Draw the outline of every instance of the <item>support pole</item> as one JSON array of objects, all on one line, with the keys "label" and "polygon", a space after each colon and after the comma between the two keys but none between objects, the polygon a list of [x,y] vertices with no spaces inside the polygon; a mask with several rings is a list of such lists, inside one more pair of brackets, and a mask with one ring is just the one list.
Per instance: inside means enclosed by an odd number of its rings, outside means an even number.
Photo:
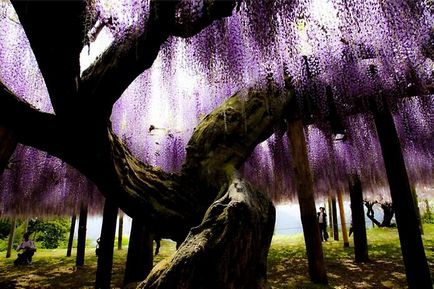
[{"label": "support pole", "polygon": [[14,216],[11,221],[11,227],[9,235],[7,249],[6,258],[10,258],[11,257],[11,253],[13,244],[14,236],[15,238],[16,217]]},{"label": "support pole", "polygon": [[372,105],[374,119],[381,147],[392,199],[395,210],[397,224],[408,284],[410,289],[432,288],[432,283],[429,269],[423,245],[414,202],[402,152],[400,143],[392,115],[387,106],[387,102],[383,101],[382,109],[379,109],[376,105]]},{"label": "support pole", "polygon": [[332,203],[330,194],[328,194],[327,202],[328,206],[329,225],[330,231],[330,236],[333,236],[334,232],[333,223],[333,218],[332,207]]},{"label": "support pole", "polygon": [[365,221],[365,217],[363,203],[363,193],[360,180],[357,175],[352,175],[354,176],[350,176],[349,187],[351,202],[353,228],[355,259],[356,262],[365,262],[369,261],[367,243],[366,228]]},{"label": "support pole", "polygon": [[119,209],[118,220],[118,241],[117,239],[118,250],[122,250],[122,246],[123,228],[123,219],[124,213],[120,210]]},{"label": "support pole", "polygon": [[333,216],[333,233],[334,239],[335,241],[339,241],[338,221],[337,215],[336,198],[335,194],[331,193],[332,214]]},{"label": "support pole", "polygon": [[118,211],[118,208],[112,200],[106,198],[104,206],[103,219],[101,232],[100,243],[97,267],[95,286],[96,289],[110,289],[113,260],[114,243],[116,230],[116,223]]},{"label": "support pole", "polygon": [[71,219],[71,223],[69,236],[67,250],[66,256],[69,257],[71,256],[72,249],[73,243],[74,235],[76,220],[76,216],[75,211],[72,215]]},{"label": "support pole", "polygon": [[87,220],[88,208],[87,204],[83,203],[82,203],[80,208],[79,221],[78,233],[77,242],[76,266],[82,266],[84,265],[85,253],[86,233],[87,227]]},{"label": "support pole", "polygon": [[293,162],[292,161],[295,176],[295,180],[300,209],[301,217],[308,260],[309,274],[312,282],[316,283],[327,284],[328,282],[324,262],[322,246],[319,229],[313,192],[313,183],[308,158],[302,120],[297,120],[289,123],[288,128],[288,136],[290,144],[291,153]]},{"label": "support pole", "polygon": [[337,191],[337,196],[339,208],[340,217],[341,221],[341,227],[344,244],[344,248],[349,247],[349,241],[347,233],[346,224],[345,213],[344,209],[342,191],[340,190]]},{"label": "support pole", "polygon": [[128,250],[125,273],[124,278],[124,285],[134,282],[143,281],[152,269],[153,265],[153,239],[151,234],[143,223],[143,222],[135,218],[132,222]]}]

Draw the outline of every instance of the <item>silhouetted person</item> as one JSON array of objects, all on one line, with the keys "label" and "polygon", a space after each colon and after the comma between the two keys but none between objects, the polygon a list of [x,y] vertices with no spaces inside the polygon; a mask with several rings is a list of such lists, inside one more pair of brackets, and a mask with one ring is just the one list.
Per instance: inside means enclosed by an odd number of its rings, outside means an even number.
[{"label": "silhouetted person", "polygon": [[33,241],[29,239],[29,234],[27,231],[23,236],[23,240],[16,250],[18,251],[23,250],[23,253],[19,254],[18,253],[18,258],[14,261],[14,265],[18,265],[31,264],[32,260],[32,255],[33,257],[35,250],[36,252],[36,247]]},{"label": "silhouetted person", "polygon": [[320,212],[317,213],[317,217],[319,225],[321,239],[322,241],[326,241],[328,240],[327,225],[327,214],[325,213],[325,209],[324,207],[320,207]]}]

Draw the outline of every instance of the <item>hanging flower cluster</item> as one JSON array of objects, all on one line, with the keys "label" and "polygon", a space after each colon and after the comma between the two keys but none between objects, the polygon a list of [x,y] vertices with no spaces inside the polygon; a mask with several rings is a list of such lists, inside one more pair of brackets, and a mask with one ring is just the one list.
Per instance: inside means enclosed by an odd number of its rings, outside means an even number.
[{"label": "hanging flower cluster", "polygon": [[[370,98],[386,98],[393,112],[411,181],[415,184],[432,184],[434,157],[433,148],[434,114],[433,91],[434,51],[433,10],[430,1],[330,0],[283,0],[267,1],[245,0],[239,3],[232,16],[215,22],[195,36],[187,39],[169,38],[162,47],[152,67],[141,74],[128,88],[114,106],[111,118],[114,130],[136,156],[143,161],[170,171],[179,171],[185,158],[185,147],[195,127],[202,118],[235,92],[251,88],[263,89],[271,78],[278,85],[283,85],[283,71],[291,75],[296,92],[296,103],[306,125],[305,130],[316,193],[321,194],[334,189],[346,187],[348,173],[358,172],[367,191],[375,192],[387,185],[381,151],[369,107]],[[2,4],[0,15],[0,79],[19,96],[43,111],[53,112],[45,86],[27,39],[11,6]],[[277,200],[292,197],[294,193],[293,179],[287,137],[281,131],[258,147],[242,169],[245,176]],[[146,31],[151,2],[144,0],[126,1],[96,0],[93,7],[95,16],[111,34],[111,41],[131,37]],[[202,2],[182,0],[176,12],[176,22],[188,25],[202,13]],[[345,131],[345,141],[334,141],[336,133],[331,120],[338,117]],[[1,178],[2,184],[14,183],[10,171]],[[60,190],[66,195],[70,190],[76,176]],[[23,176],[32,175],[27,167],[19,170]],[[39,181],[36,176],[29,183]]]}]

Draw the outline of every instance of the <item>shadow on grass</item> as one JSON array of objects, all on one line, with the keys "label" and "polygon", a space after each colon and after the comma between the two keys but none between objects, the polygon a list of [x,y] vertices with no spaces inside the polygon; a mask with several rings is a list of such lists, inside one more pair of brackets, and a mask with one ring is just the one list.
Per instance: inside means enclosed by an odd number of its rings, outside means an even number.
[{"label": "shadow on grass", "polygon": [[[16,254],[9,258],[0,257],[0,289],[36,288],[59,289],[94,288],[94,283],[97,264],[97,259],[94,248],[86,248],[85,265],[80,267],[75,267],[75,256],[70,257],[66,257],[66,250],[62,249],[46,250],[42,249],[37,251],[33,259],[33,263],[25,266],[14,266],[12,261],[16,258]],[[121,288],[123,280],[126,259],[127,249],[121,250],[114,250],[114,254],[112,276],[111,288]],[[164,258],[170,256],[175,250],[175,243],[167,241],[162,241],[162,246],[160,250],[160,254],[153,259],[155,264]]]},{"label": "shadow on grass", "polygon": [[[383,289],[387,288],[402,289],[407,287],[400,247],[396,229],[377,228],[368,230],[368,245],[371,262],[365,263],[356,263],[352,260],[354,255],[352,241],[350,241],[350,248],[343,248],[342,242],[330,241],[323,243],[324,253],[329,285],[311,284],[309,277],[303,236],[274,236],[268,259],[268,276],[270,289],[349,289],[360,288]],[[14,267],[13,262],[17,254],[8,259],[4,258],[5,252],[0,252],[0,289],[37,288],[58,289],[93,288],[94,284],[97,260],[93,248],[87,248],[84,267],[75,268],[75,257],[65,257],[66,251],[61,249],[49,250],[38,250],[34,257],[34,262],[30,266],[20,267]],[[112,288],[120,288],[122,284],[127,248],[123,250],[115,250],[113,263]],[[423,238],[431,273],[434,276],[434,225],[426,225]],[[154,264],[174,253],[176,243],[163,241],[159,257],[155,257]]]},{"label": "shadow on grass", "polygon": [[[397,228],[376,228],[367,230],[370,262],[364,263],[354,263],[354,250],[352,240],[349,248],[343,248],[343,243],[338,241],[323,242],[323,249],[329,285],[320,285],[312,284],[309,277],[303,237],[302,235],[294,236],[274,236],[268,259],[269,282],[272,289],[307,289],[332,288],[341,289],[370,288],[375,289],[379,288],[402,289],[407,288],[405,269],[403,264]],[[424,239],[425,249],[432,276],[434,273],[434,225],[426,225]]]}]

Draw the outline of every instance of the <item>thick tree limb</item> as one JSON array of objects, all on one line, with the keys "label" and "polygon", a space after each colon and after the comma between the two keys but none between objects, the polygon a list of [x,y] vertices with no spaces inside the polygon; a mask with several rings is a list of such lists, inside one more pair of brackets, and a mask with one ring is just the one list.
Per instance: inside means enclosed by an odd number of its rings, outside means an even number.
[{"label": "thick tree limb", "polygon": [[271,201],[242,180],[235,178],[222,198],[213,203],[208,210],[201,224],[191,230],[187,238],[175,254],[168,260],[163,261],[154,268],[148,277],[138,288],[147,289],[169,289],[173,288],[184,289],[194,288],[199,289],[254,289],[265,288],[266,278],[266,267],[268,251],[273,233],[275,218],[275,210]]},{"label": "thick tree limb", "polygon": [[69,114],[72,115],[76,114],[79,107],[76,103],[80,72],[79,55],[83,47],[84,39],[84,20],[86,4],[84,0],[70,1],[34,1],[12,0],[12,3],[19,17],[19,19],[25,31],[42,73],[56,114],[62,117]]},{"label": "thick tree limb", "polygon": [[41,150],[49,152],[55,155],[61,155],[60,140],[56,132],[60,131],[55,116],[50,114],[41,112],[20,100],[1,83],[0,84],[0,125],[3,126],[12,133],[18,142],[27,145],[32,146]]},{"label": "thick tree limb", "polygon": [[108,119],[111,113],[112,106],[134,79],[151,66],[158,54],[161,45],[171,36],[191,37],[202,30],[215,20],[225,17],[230,16],[235,5],[236,0],[203,0],[202,14],[197,18],[193,20],[187,18],[181,19],[177,18],[177,9],[181,9],[179,1],[152,0],[150,14],[147,26],[147,30],[137,37],[127,35],[123,38],[115,41],[97,61],[83,73],[82,82],[79,93],[83,103],[90,104],[89,109],[94,112],[98,112],[103,118]]},{"label": "thick tree limb", "polygon": [[239,168],[251,153],[257,144],[270,137],[276,127],[283,122],[284,115],[288,110],[293,94],[293,90],[284,90],[270,89],[266,91],[249,90],[246,97],[243,92],[237,93],[206,117],[195,129],[186,149],[187,153],[184,169],[185,172],[197,174],[202,183],[213,185],[214,189],[219,188],[231,179],[233,170]]},{"label": "thick tree limb", "polygon": [[228,185],[232,180],[232,174],[245,160],[251,153],[257,144],[274,133],[274,128],[282,121],[282,117],[287,108],[293,92],[284,91],[252,91],[246,94],[241,93],[235,94],[213,112],[206,117],[196,129],[188,145],[187,152],[187,160],[180,175],[166,173],[158,169],[144,164],[133,157],[118,138],[110,131],[110,142],[112,146],[112,155],[106,158],[107,162],[98,164],[99,169],[94,171],[92,179],[98,184],[107,197],[116,198],[122,209],[132,217],[141,218],[148,222],[154,232],[164,237],[169,237],[176,240],[182,240],[190,227],[197,225],[208,207],[220,193],[225,193]]}]

